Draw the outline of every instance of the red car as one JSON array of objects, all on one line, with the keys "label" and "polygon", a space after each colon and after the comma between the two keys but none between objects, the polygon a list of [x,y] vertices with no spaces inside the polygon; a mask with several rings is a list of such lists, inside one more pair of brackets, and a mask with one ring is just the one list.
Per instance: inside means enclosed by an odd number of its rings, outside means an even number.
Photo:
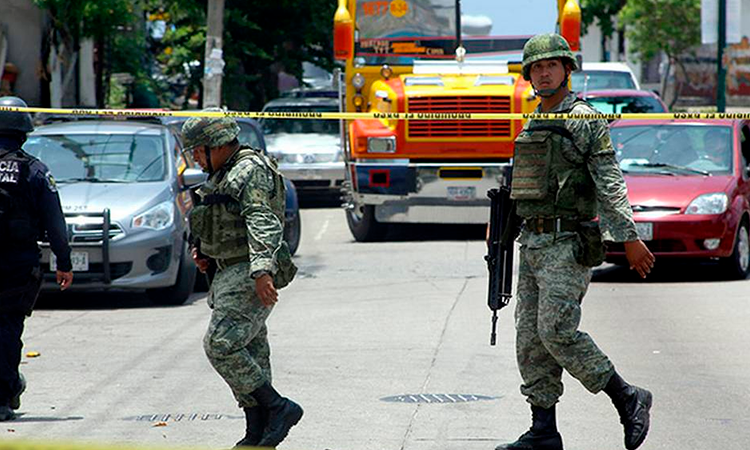
[{"label": "red car", "polygon": [[[740,279],[745,279],[750,271],[750,170],[748,163],[750,156],[750,121],[734,120],[622,120],[611,123],[611,136],[628,187],[629,197],[640,236],[659,260],[672,258],[715,259],[724,265],[728,275]],[[617,263],[624,262],[623,244],[612,244],[608,248],[607,261]]]},{"label": "red car", "polygon": [[577,92],[578,97],[586,100],[599,111],[606,114],[615,113],[660,113],[669,112],[666,105],[655,92],[641,90],[629,89],[608,89],[606,90],[593,90],[581,92]]}]

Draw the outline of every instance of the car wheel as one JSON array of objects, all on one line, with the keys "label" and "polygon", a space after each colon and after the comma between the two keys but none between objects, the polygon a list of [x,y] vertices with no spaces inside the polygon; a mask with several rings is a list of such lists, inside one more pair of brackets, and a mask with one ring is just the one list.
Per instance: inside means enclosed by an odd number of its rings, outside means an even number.
[{"label": "car wheel", "polygon": [[734,250],[731,256],[723,261],[726,267],[728,276],[734,279],[746,279],[750,273],[750,239],[748,223],[745,219],[740,224],[735,242]]},{"label": "car wheel", "polygon": [[150,289],[145,292],[153,303],[161,305],[183,305],[193,292],[195,284],[197,269],[191,258],[188,248],[185,246],[182,256],[175,285],[166,288]]},{"label": "car wheel", "polygon": [[293,255],[296,253],[300,243],[301,237],[301,219],[298,211],[294,216],[292,220],[287,222],[285,225],[284,234],[284,238],[288,245],[291,253]]},{"label": "car wheel", "polygon": [[348,225],[350,230],[356,241],[361,242],[372,242],[382,240],[386,235],[388,228],[387,224],[381,223],[376,220],[374,206],[370,205],[362,205],[346,211]]}]

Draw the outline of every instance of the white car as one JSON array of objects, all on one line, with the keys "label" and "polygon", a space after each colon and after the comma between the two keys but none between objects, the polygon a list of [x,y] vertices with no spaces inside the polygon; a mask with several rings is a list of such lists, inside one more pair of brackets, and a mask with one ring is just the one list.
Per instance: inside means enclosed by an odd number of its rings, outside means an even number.
[{"label": "white car", "polygon": [[[338,195],[344,180],[344,164],[338,120],[279,119],[267,118],[260,121],[265,138],[268,154],[279,160],[279,168],[284,175],[293,182],[300,196],[316,194]],[[308,112],[338,112],[338,98],[311,97],[309,98],[282,98],[274,100],[264,106],[263,112],[293,112],[297,113]]]},{"label": "white car", "polygon": [[573,73],[571,77],[572,90],[575,92],[585,92],[593,90],[612,89],[632,89],[639,90],[640,86],[636,77],[632,70],[627,64],[620,62],[583,62],[581,70]]}]

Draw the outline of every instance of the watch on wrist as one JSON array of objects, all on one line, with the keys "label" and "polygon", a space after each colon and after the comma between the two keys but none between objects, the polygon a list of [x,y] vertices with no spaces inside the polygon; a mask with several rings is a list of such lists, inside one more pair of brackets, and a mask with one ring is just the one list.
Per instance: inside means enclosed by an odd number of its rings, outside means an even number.
[{"label": "watch on wrist", "polygon": [[262,276],[268,274],[268,272],[264,270],[257,270],[259,271],[252,272],[251,277],[252,279],[256,280]]}]

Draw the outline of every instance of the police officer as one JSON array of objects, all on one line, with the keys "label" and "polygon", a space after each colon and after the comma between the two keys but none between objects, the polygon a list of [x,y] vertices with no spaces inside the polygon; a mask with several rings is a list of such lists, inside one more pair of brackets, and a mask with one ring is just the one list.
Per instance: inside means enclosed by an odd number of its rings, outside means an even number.
[{"label": "police officer", "polygon": [[213,310],[208,330],[204,339],[204,350],[211,364],[229,386],[246,416],[246,435],[236,446],[274,447],[284,439],[289,431],[302,417],[303,409],[294,402],[281,396],[271,385],[270,351],[267,336],[266,321],[278,299],[278,290],[290,283],[296,272],[287,243],[283,241],[285,198],[284,181],[274,161],[255,149],[240,146],[238,139],[240,129],[234,118],[190,118],[182,127],[187,149],[210,178],[198,191],[202,203],[193,209],[190,216],[191,231],[201,247],[193,249],[193,257],[200,270],[205,272],[212,261],[218,268],[209,290],[208,303]]},{"label": "police officer", "polygon": [[[25,380],[18,370],[21,358],[22,343],[21,339],[25,317],[31,314],[42,283],[42,273],[40,268],[38,240],[46,233],[52,250],[57,257],[57,270],[56,277],[61,290],[65,290],[71,283],[73,278],[66,226],[55,183],[48,169],[44,164],[21,149],[27,135],[33,128],[29,114],[0,110],[0,235],[3,243],[0,247],[0,421],[12,420],[14,416],[13,410],[20,408],[20,396],[25,389]],[[1,97],[0,107],[28,107],[24,101],[16,97]]]},{"label": "police officer", "polygon": [[[591,267],[602,263],[604,255],[602,240],[623,242],[630,267],[645,277],[653,267],[654,257],[638,238],[624,181],[616,160],[606,120],[530,120],[517,138],[510,195],[516,202],[517,213],[525,221],[521,241],[516,313],[516,343],[517,361],[523,382],[520,390],[532,407],[532,427],[512,443],[498,446],[496,450],[561,450],[564,446],[556,427],[555,406],[563,392],[561,377],[564,369],[593,393],[603,391],[611,398],[624,427],[626,449],[633,450],[642,444],[648,431],[652,395],[649,391],[626,383],[615,370],[614,366],[589,335],[579,330],[582,300],[591,279]],[[541,102],[536,113],[566,112],[596,114],[596,110],[568,91],[568,76],[578,66],[565,38],[555,34],[533,36],[524,47],[522,68],[524,80],[530,81]]]}]

